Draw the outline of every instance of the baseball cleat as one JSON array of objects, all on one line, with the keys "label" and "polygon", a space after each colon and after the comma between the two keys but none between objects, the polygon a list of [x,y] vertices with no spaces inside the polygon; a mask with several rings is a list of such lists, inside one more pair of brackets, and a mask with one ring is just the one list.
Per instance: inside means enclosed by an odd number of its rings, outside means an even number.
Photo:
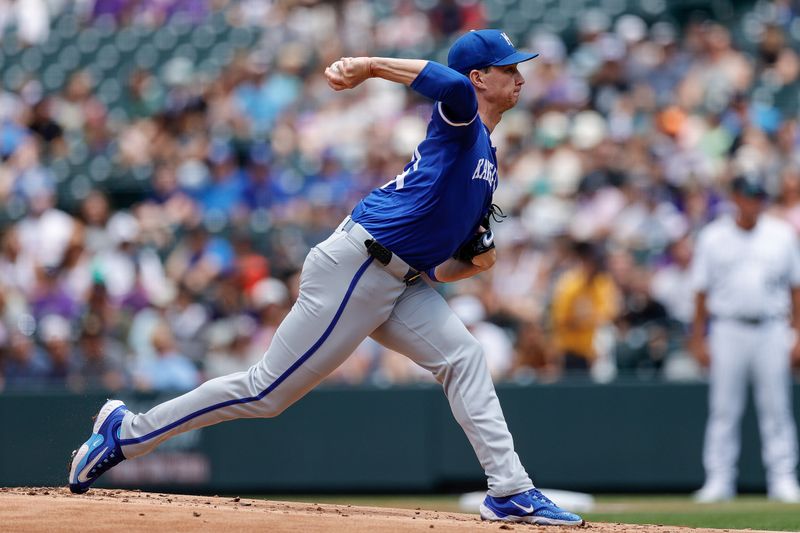
[{"label": "baseball cleat", "polygon": [[534,488],[527,491],[506,497],[494,497],[487,495],[480,507],[481,520],[517,522],[523,522],[541,525],[555,525],[580,526],[584,524],[584,520],[578,515],[562,509],[544,495],[538,489]]},{"label": "baseball cleat", "polygon": [[784,503],[800,503],[800,484],[793,478],[786,478],[769,484],[768,497],[770,500]]},{"label": "baseball cleat", "polygon": [[71,492],[78,494],[87,492],[91,485],[106,471],[125,459],[122,453],[119,443],[119,432],[125,413],[129,412],[122,401],[116,400],[108,400],[101,408],[95,419],[91,436],[79,449],[73,452],[69,478],[69,485]]},{"label": "baseball cleat", "polygon": [[711,481],[706,483],[701,489],[695,492],[692,496],[694,502],[703,504],[712,503],[720,503],[730,501],[734,499],[736,495],[736,491],[733,485],[729,483]]}]

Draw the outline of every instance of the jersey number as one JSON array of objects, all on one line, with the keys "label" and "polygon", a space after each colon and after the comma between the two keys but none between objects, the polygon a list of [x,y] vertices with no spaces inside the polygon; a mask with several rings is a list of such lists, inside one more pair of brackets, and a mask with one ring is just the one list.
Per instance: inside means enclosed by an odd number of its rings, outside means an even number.
[{"label": "jersey number", "polygon": [[411,172],[417,170],[420,162],[421,157],[419,153],[419,147],[416,147],[414,153],[412,160],[408,169],[404,170],[401,174],[399,174],[393,179],[388,182],[380,188],[383,189],[394,183],[395,185],[395,190],[401,190],[404,186],[404,181],[406,176]]}]

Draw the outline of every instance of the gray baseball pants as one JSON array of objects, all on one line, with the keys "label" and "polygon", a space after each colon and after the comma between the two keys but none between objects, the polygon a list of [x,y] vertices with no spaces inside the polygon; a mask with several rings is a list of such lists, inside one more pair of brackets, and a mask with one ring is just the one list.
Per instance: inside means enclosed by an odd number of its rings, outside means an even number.
[{"label": "gray baseball pants", "polygon": [[262,360],[248,370],[208,381],[192,391],[155,407],[145,414],[126,414],[120,432],[123,455],[130,459],[150,452],[161,442],[183,432],[238,418],[274,417],[305,395],[342,363],[367,336],[404,355],[432,373],[443,386],[454,416],[465,432],[488,478],[489,495],[500,497],[517,493],[534,487],[515,451],[480,345],[455,315],[441,296],[425,282],[419,281],[409,286],[402,279],[409,267],[397,256],[385,267],[368,255],[363,243],[370,235],[358,223],[345,232],[343,223],[329,238],[312,249],[307,257],[301,274],[299,298],[280,326]]}]

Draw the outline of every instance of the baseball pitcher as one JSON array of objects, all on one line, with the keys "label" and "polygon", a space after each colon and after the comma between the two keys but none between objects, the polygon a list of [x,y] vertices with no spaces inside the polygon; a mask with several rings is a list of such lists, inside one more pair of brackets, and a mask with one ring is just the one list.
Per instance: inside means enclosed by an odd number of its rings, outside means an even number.
[{"label": "baseball pitcher", "polygon": [[464,430],[488,478],[488,493],[480,508],[482,519],[564,525],[582,525],[581,517],[563,510],[536,490],[517,456],[480,346],[429,283],[461,280],[491,268],[496,260],[488,219],[498,178],[496,153],[489,136],[505,112],[516,104],[524,82],[516,64],[536,57],[516,50],[505,32],[484,29],[462,35],[449,50],[448,66],[424,60],[366,57],[342,58],[326,68],[325,75],[331,88],[337,91],[354,88],[372,76],[403,84],[436,102],[426,135],[401,173],[365,197],[327,240],[314,247],[306,257],[301,276],[299,298],[277,331],[262,360],[248,370],[208,381],[192,391],[141,414],[130,413],[119,400],[108,401],[99,411],[90,437],[74,455],[69,480],[72,492],[85,492],[101,474],[121,461],[151,452],[158,444],[182,432],[237,418],[277,416],[337,368],[367,335],[391,349],[404,354],[429,371],[441,382],[455,417]]}]

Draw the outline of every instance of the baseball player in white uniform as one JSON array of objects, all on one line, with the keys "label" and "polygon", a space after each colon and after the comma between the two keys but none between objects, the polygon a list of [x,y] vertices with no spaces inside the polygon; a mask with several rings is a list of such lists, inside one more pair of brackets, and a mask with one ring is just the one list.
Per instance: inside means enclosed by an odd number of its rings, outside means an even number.
[{"label": "baseball player in white uniform", "polygon": [[704,486],[695,494],[695,501],[706,503],[732,499],[736,493],[737,462],[740,448],[740,421],[746,403],[748,383],[752,378],[762,443],[762,454],[768,477],[768,494],[771,499],[786,502],[800,502],[800,488],[797,481],[798,443],[791,401],[792,363],[800,361],[800,346],[797,335],[800,288],[800,252],[795,234],[791,226],[781,220],[762,213],[767,194],[760,180],[751,176],[738,176],[732,180],[732,199],[737,211],[731,216],[724,216],[707,225],[699,234],[692,266],[692,280],[696,293],[696,310],[690,342],[693,353],[701,364],[710,366],[709,410],[703,454],[706,479]]},{"label": "baseball player in white uniform", "polygon": [[183,432],[237,418],[275,417],[313,388],[343,362],[367,336],[407,356],[432,373],[442,383],[454,415],[466,433],[488,478],[489,492],[480,507],[482,519],[562,525],[581,525],[581,517],[558,507],[534,487],[516,453],[481,348],[436,290],[424,281],[456,281],[486,270],[494,264],[495,252],[487,222],[498,177],[496,153],[489,136],[505,111],[516,105],[524,80],[516,65],[536,55],[517,51],[506,34],[495,29],[466,33],[451,46],[447,66],[424,60],[384,58],[341,58],[324,71],[329,85],[335,90],[351,89],[372,76],[400,83],[435,101],[427,134],[402,172],[364,198],[329,238],[312,249],[302,269],[299,298],[277,330],[263,359],[248,370],[211,380],[192,391],[141,414],[130,413],[118,399],[107,402],[97,416],[90,438],[75,452],[69,479],[72,492],[85,492],[97,478],[120,461],[149,453],[162,441]]}]

